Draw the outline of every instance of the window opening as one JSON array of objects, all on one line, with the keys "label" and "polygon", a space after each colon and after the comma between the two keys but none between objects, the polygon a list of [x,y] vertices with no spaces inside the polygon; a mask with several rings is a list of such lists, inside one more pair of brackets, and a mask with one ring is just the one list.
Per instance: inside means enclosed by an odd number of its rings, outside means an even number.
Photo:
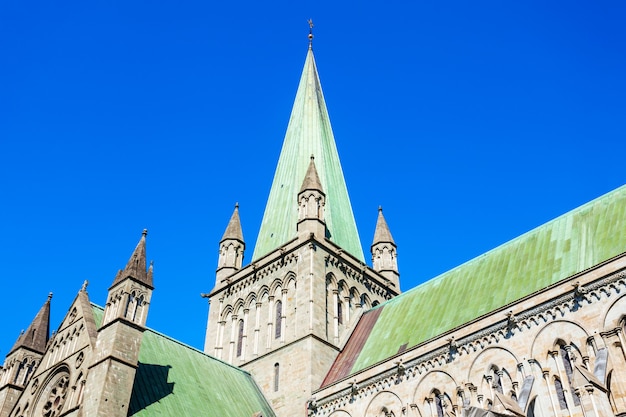
[{"label": "window opening", "polygon": [[238,335],[237,340],[236,355],[237,357],[241,357],[243,348],[243,342],[244,326],[244,322],[243,320],[239,320],[238,327]]},{"label": "window opening", "polygon": [[282,303],[283,302],[279,301],[276,304],[276,312],[275,339],[277,339],[281,338],[282,332]]}]

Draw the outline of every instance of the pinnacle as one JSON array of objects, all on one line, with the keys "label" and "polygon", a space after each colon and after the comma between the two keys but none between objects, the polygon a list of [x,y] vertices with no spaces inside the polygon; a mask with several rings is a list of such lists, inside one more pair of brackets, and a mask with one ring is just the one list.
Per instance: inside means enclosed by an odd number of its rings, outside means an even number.
[{"label": "pinnacle", "polygon": [[235,207],[225,231],[220,242],[221,242],[227,239],[232,239],[244,242],[241,224],[239,214],[239,204],[236,202]]},{"label": "pinnacle", "polygon": [[50,306],[52,295],[52,293],[49,293],[48,298],[39,311],[26,331],[21,333],[11,351],[12,352],[19,348],[27,348],[43,354],[49,339],[50,325]]},{"label": "pinnacle", "polygon": [[315,190],[319,191],[323,193],[323,190],[315,164],[313,155],[311,155],[310,162],[303,182],[301,187],[300,192],[301,193],[306,190]]},{"label": "pinnacle", "polygon": [[146,247],[146,243],[147,229],[143,229],[142,235],[125,268],[119,271],[112,285],[114,286],[126,278],[131,277],[151,287],[152,287],[152,274],[147,274]]},{"label": "pinnacle", "polygon": [[395,243],[391,234],[389,228],[385,219],[383,215],[383,211],[381,206],[379,206],[378,211],[378,215],[377,222],[372,245],[379,243],[391,243],[395,245]]}]

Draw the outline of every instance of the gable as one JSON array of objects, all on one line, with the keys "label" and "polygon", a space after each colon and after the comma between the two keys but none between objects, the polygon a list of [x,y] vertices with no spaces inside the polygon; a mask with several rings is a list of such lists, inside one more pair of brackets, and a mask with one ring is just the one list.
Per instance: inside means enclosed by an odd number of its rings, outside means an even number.
[{"label": "gable", "polygon": [[[335,364],[346,363],[346,352],[354,351],[350,371],[337,372],[332,368],[325,380],[326,385],[397,354],[400,349],[409,349],[493,311],[584,270],[623,253],[626,248],[626,236],[623,232],[626,227],[626,185],[615,190],[423,284],[377,307],[380,311],[372,310],[364,315],[361,320],[368,325],[356,334],[367,332],[368,336],[365,342],[351,338]],[[373,314],[377,315],[375,320],[363,321]]]}]

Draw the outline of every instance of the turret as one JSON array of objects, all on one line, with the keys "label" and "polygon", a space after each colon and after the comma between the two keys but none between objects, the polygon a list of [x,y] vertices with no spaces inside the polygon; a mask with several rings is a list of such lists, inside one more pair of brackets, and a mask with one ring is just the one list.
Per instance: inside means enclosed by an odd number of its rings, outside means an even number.
[{"label": "turret", "polygon": [[110,287],[101,327],[98,331],[94,362],[90,365],[84,398],[84,414],[89,416],[126,417],[138,362],[139,351],[153,289],[152,282],[152,265],[146,270],[146,230],[144,230],[141,238],[124,269],[119,271]]},{"label": "turret", "polygon": [[45,352],[49,338],[50,328],[50,304],[53,293],[50,293],[47,300],[41,308],[26,331],[21,333],[12,349],[7,356],[3,367],[0,373],[0,417],[7,417],[15,405],[24,388],[32,376]]},{"label": "turret", "polygon": [[321,184],[315,164],[313,155],[311,155],[310,162],[300,190],[298,194],[298,216],[297,231],[299,237],[307,238],[312,234],[321,239],[326,236],[326,226],[324,218],[324,212],[326,197]]},{"label": "turret", "polygon": [[371,249],[373,269],[385,277],[393,286],[395,291],[400,292],[399,281],[399,275],[397,263],[397,247],[390,232],[386,221],[383,215],[382,207],[379,207],[379,212],[373,241]]},{"label": "turret", "polygon": [[237,202],[229,222],[220,242],[218,265],[216,273],[216,286],[221,286],[223,281],[242,267],[245,247],[239,214],[239,206]]}]

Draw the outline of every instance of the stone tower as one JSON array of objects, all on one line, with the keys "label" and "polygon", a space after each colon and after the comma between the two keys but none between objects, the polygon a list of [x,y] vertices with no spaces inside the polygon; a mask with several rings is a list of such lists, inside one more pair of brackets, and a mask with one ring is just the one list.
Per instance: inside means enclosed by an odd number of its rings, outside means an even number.
[{"label": "stone tower", "polygon": [[0,372],[0,417],[8,417],[16,404],[24,388],[28,383],[39,364],[46,349],[50,332],[50,302],[53,294],[49,294],[48,298],[26,331],[21,334],[6,358],[5,363]]},{"label": "stone tower", "polygon": [[244,249],[237,206],[222,239],[215,286],[208,295],[210,306],[204,352],[250,371],[279,417],[302,415],[305,406],[315,407],[310,394],[318,388],[350,333],[357,319],[363,311],[400,293],[398,280],[391,279],[366,265],[323,95],[312,49],[310,45],[302,74],[253,255],[251,264],[241,267],[239,253]]},{"label": "stone tower", "polygon": [[138,365],[138,356],[153,289],[152,267],[146,271],[146,229],[125,268],[118,272],[109,290],[101,326],[98,330],[96,345],[94,351],[94,357],[89,368],[83,406],[83,416],[123,417],[127,415],[136,369]]}]

